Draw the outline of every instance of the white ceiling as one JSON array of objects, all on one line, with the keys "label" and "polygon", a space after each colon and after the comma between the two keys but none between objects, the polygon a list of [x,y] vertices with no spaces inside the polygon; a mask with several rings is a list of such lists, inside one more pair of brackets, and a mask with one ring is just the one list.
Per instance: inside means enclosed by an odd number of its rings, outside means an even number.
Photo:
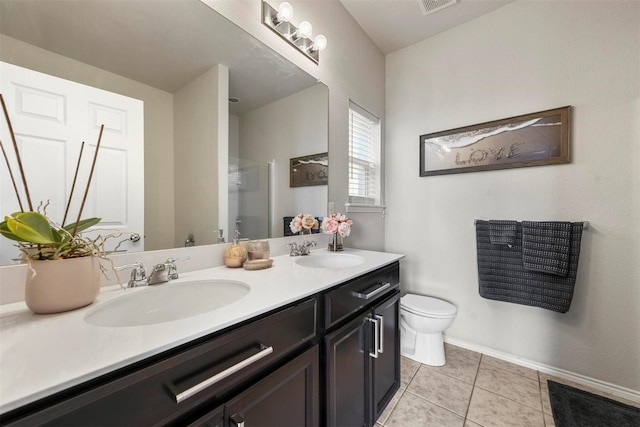
[{"label": "white ceiling", "polygon": [[[314,84],[315,80],[202,3],[198,0],[131,1],[96,0],[0,0],[0,32],[23,41],[96,66],[167,91],[173,92],[214,64],[221,63],[230,68],[230,96],[241,98],[241,103],[229,105],[232,112],[237,115]],[[397,50],[480,16],[514,0],[462,0],[457,4],[424,17],[417,0],[339,0],[385,54]]]},{"label": "white ceiling", "polygon": [[472,20],[514,1],[515,0],[462,0],[451,6],[437,11],[427,16],[423,15],[418,0],[340,0],[347,10],[384,54],[390,53],[428,38],[434,35]]}]

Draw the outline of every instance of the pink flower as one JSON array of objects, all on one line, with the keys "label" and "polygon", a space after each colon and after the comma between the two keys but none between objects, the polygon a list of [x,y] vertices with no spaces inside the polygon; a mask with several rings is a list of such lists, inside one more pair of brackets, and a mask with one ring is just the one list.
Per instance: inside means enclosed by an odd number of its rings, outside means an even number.
[{"label": "pink flower", "polygon": [[351,225],[347,222],[346,221],[339,224],[337,232],[343,237],[349,236],[350,235]]},{"label": "pink flower", "polygon": [[328,217],[323,219],[322,228],[322,229],[324,233],[335,234],[338,230],[339,224],[337,220],[335,220],[335,218]]},{"label": "pink flower", "polygon": [[321,226],[323,233],[334,234],[339,233],[343,238],[350,235],[351,226],[353,222],[343,214],[337,213],[324,218]]}]

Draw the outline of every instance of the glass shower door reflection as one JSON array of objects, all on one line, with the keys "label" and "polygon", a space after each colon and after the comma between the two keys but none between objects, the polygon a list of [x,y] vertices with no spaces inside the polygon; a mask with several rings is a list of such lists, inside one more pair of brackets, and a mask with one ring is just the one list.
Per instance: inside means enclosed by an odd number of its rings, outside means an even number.
[{"label": "glass shower door reflection", "polygon": [[270,217],[270,164],[266,162],[262,163],[240,158],[229,157],[229,226],[227,236],[234,236],[234,230],[238,229],[241,238],[256,239],[262,239],[271,237],[269,231]]}]

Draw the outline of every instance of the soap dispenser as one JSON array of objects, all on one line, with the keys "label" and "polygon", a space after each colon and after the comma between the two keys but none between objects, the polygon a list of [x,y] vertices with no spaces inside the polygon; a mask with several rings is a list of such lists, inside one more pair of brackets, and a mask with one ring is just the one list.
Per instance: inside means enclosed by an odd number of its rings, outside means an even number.
[{"label": "soap dispenser", "polygon": [[224,254],[224,262],[225,266],[229,267],[234,268],[242,267],[247,258],[247,252],[245,248],[238,243],[240,232],[236,229],[234,232],[234,237],[233,242],[229,247],[225,249]]}]

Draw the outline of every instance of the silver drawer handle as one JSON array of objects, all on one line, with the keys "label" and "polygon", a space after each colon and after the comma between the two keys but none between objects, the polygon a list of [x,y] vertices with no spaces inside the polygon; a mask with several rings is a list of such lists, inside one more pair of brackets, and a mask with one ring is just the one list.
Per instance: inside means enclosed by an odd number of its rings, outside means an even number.
[{"label": "silver drawer handle", "polygon": [[266,347],[260,343],[262,350],[252,356],[251,356],[215,375],[182,392],[175,394],[176,403],[180,403],[188,398],[213,385],[248,366],[272,353],[274,350],[272,346]]},{"label": "silver drawer handle", "polygon": [[361,299],[363,299],[367,300],[382,292],[387,289],[391,286],[391,282],[384,282],[381,286],[372,291],[367,294],[360,293],[358,292],[354,292],[353,295]]},{"label": "silver drawer handle", "polygon": [[366,320],[374,324],[374,350],[373,352],[369,352],[369,356],[373,357],[374,358],[378,358],[379,354],[379,326],[378,319],[370,318],[372,317],[367,317]]},{"label": "silver drawer handle", "polygon": [[239,414],[233,414],[235,415],[231,416],[230,421],[237,427],[245,427],[244,420]]},{"label": "silver drawer handle", "polygon": [[384,353],[384,317],[381,315],[377,315],[376,313],[375,317],[380,321],[379,326],[379,343],[378,352],[380,353]]}]

